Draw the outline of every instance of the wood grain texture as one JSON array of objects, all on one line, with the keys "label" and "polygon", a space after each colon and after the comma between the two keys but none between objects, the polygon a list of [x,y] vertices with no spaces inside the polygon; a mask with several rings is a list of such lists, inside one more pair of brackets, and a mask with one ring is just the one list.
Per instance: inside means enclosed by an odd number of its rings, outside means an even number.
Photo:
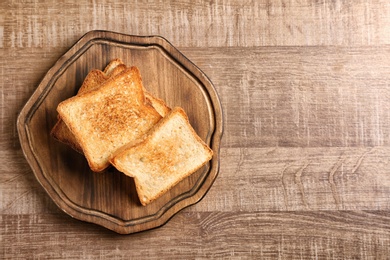
[{"label": "wood grain texture", "polygon": [[89,30],[103,29],[138,35],[163,35],[170,39],[176,46],[206,47],[217,46],[229,47],[236,46],[247,47],[256,46],[317,45],[373,45],[390,43],[390,27],[388,20],[390,13],[390,2],[383,0],[345,2],[341,0],[322,1],[260,0],[239,1],[235,0],[211,1],[141,1],[92,1],[86,4],[80,4],[75,1],[65,1],[60,4],[55,0],[49,1],[2,1],[0,8],[3,16],[3,39],[0,44],[6,47],[27,48],[25,47],[48,48],[62,46],[67,47]]},{"label": "wood grain texture", "polygon": [[[389,107],[390,6],[388,1],[378,0],[349,2],[338,0],[324,1],[272,0],[250,1],[87,1],[27,1],[8,0],[0,2],[0,86],[1,92],[0,173],[0,258],[101,259],[111,258],[186,259],[226,258],[239,259],[387,259],[390,253],[389,202]],[[21,151],[16,129],[16,119],[21,109],[55,61],[83,35],[94,28],[141,35],[159,34],[166,38],[207,74],[217,89],[224,109],[225,133],[222,141],[220,174],[210,190],[201,202],[178,213],[165,225],[160,228],[127,236],[120,236],[101,227],[72,219],[57,208],[35,178]]]},{"label": "wood grain texture", "polygon": [[[231,48],[223,50],[208,48],[192,54],[190,50],[183,49],[184,53],[201,67],[213,79],[223,104],[226,123],[226,132],[230,133],[223,139],[228,147],[272,147],[276,146],[291,147],[314,147],[321,146],[334,147],[389,146],[390,136],[389,84],[390,80],[390,49],[387,45],[379,47],[297,47]],[[226,63],[235,64],[228,69],[224,67]]]},{"label": "wood grain texture", "polygon": [[[44,214],[11,216],[3,215],[1,220],[5,229],[3,236],[4,240],[19,238],[13,242],[14,246],[3,248],[3,256],[6,258],[20,255],[54,259],[69,258],[73,259],[80,258],[94,259],[99,258],[139,258],[158,259],[171,257],[176,259],[191,258],[197,258],[208,259],[212,258],[289,259],[386,259],[389,253],[390,244],[389,235],[389,216],[381,212],[348,212],[330,211],[313,213],[303,212],[277,213],[273,212],[247,212],[243,211],[235,213],[219,212],[182,213],[177,215],[162,228],[126,236],[119,236],[94,225],[72,220],[64,214]],[[179,233],[177,226],[182,226]]]},{"label": "wood grain texture", "polygon": [[222,161],[220,178],[216,181],[215,186],[210,192],[214,199],[204,204],[205,209],[209,211],[216,208],[220,211],[237,211],[241,210],[292,211],[300,210],[305,211],[332,210],[390,210],[390,203],[388,197],[390,190],[390,179],[387,172],[387,168],[389,161],[388,153],[390,149],[381,147],[365,148],[238,148],[222,149],[221,157],[226,159]]}]

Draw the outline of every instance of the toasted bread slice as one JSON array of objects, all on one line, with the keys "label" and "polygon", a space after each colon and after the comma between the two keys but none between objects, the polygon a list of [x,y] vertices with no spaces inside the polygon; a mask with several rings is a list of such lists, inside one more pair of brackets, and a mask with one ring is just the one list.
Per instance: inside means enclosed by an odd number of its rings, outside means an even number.
[{"label": "toasted bread slice", "polygon": [[59,117],[56,123],[52,129],[50,133],[52,137],[61,142],[69,146],[76,151],[82,154],[82,150],[80,146],[74,136],[60,117]]},{"label": "toasted bread slice", "polygon": [[110,76],[110,75],[115,68],[119,66],[124,64],[122,60],[118,58],[111,60],[105,68],[103,72],[108,76]]},{"label": "toasted bread slice", "polygon": [[124,146],[116,152],[110,160],[114,167],[129,176],[134,177],[137,192],[142,205],[146,205],[160,196],[182,180],[193,173],[205,164],[212,158],[213,152],[195,132],[188,120],[188,118],[183,109],[179,108],[174,108],[147,134],[143,141],[137,144]]},{"label": "toasted bread slice", "polygon": [[78,94],[84,93],[86,92],[94,89],[100,85],[104,82],[109,78],[105,73],[100,70],[96,69],[92,69],[87,75],[77,93]]},{"label": "toasted bread slice", "polygon": [[[91,70],[86,77],[83,83],[78,92],[78,94],[81,94],[97,88],[107,80],[111,77],[114,77],[125,70],[127,68],[125,64],[121,63],[121,59],[115,59],[107,65],[105,69],[106,73],[102,71],[95,69]],[[83,153],[81,148],[76,139],[72,133],[68,128],[61,118],[59,117],[57,122],[51,131],[51,135],[57,140],[69,146],[78,152]],[[145,91],[145,95],[148,102],[156,109],[159,114],[163,117],[170,111],[170,108],[166,105],[164,101],[155,97],[151,94]]]},{"label": "toasted bread slice", "polygon": [[[51,135],[57,140],[63,143],[68,145],[75,150],[82,153],[82,149],[76,140],[74,136],[60,117],[59,117],[55,125],[51,131]],[[87,92],[96,88],[106,81],[108,78],[105,73],[99,70],[95,69],[89,72],[84,81],[82,85],[78,91],[78,94],[81,94]]]},{"label": "toasted bread slice", "polygon": [[[120,73],[126,69],[126,65],[119,59],[115,59],[109,63],[104,70],[106,72],[96,69],[90,71],[84,80],[82,85],[79,89],[77,94],[81,94],[89,91],[94,89],[98,87],[107,80],[111,77],[113,77]],[[82,153],[82,150],[80,146],[77,142],[74,136],[60,117],[57,121],[50,134],[57,140],[63,143],[68,145],[75,150],[80,153]]]},{"label": "toasted bread slice", "polygon": [[170,112],[171,109],[169,108],[163,100],[153,96],[153,95],[148,92],[145,92],[145,95],[148,102],[156,109],[159,114],[163,117]]},{"label": "toasted bread slice", "polygon": [[105,73],[105,74],[108,78],[110,77],[114,77],[125,70],[128,67],[124,64],[120,64],[114,68],[113,69],[108,72],[110,73]]},{"label": "toasted bread slice", "polygon": [[143,91],[142,80],[138,68],[132,66],[116,76],[111,78],[105,82],[97,89],[92,90],[84,94],[78,95],[68,99],[62,102],[58,105],[57,110],[60,116],[74,135],[84,154],[88,162],[91,169],[98,172],[103,170],[109,166],[109,159],[113,152],[120,147],[141,137],[155,125],[161,118],[160,114],[147,102]]}]

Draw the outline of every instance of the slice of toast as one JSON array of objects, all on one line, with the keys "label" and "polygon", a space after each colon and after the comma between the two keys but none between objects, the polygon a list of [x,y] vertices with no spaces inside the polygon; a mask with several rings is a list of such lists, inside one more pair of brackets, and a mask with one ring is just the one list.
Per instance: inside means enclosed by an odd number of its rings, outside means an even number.
[{"label": "slice of toast", "polygon": [[134,178],[137,192],[142,205],[146,205],[160,196],[182,180],[193,173],[205,164],[212,158],[213,152],[195,132],[188,120],[188,118],[183,109],[175,107],[145,136],[144,140],[134,145],[129,144],[123,147],[116,152],[110,160],[114,167],[125,174]]},{"label": "slice of toast", "polygon": [[97,172],[101,171],[109,166],[109,159],[112,153],[125,144],[138,140],[161,119],[160,115],[151,105],[147,103],[143,89],[141,75],[137,67],[131,67],[104,82],[99,88],[70,98],[60,103],[57,108],[58,113],[67,126],[74,135],[84,154],[91,169]]},{"label": "slice of toast", "polygon": [[109,79],[109,77],[113,77],[117,75],[126,69],[128,67],[124,64],[120,64],[114,68],[113,69],[108,72],[110,73],[105,73],[105,74]]},{"label": "slice of toast", "polygon": [[[78,94],[84,93],[99,87],[103,83],[111,77],[114,77],[123,71],[127,68],[125,64],[121,63],[122,61],[119,59],[115,59],[108,64],[104,70],[105,72],[95,69],[91,70],[86,77],[83,83],[78,92]],[[78,152],[83,153],[81,148],[76,139],[72,133],[68,128],[61,118],[59,117],[56,123],[51,132],[51,136],[57,140],[69,146]],[[147,92],[145,92],[146,99],[157,111],[163,118],[170,110],[163,100],[155,97],[151,94]]]},{"label": "slice of toast", "polygon": [[77,93],[78,94],[84,93],[93,89],[97,87],[104,82],[109,78],[105,73],[100,70],[96,69],[92,69],[87,75]]},{"label": "slice of toast", "polygon": [[112,76],[110,74],[112,73],[115,68],[119,66],[124,64],[122,60],[120,58],[116,58],[116,59],[111,60],[105,68],[103,72],[108,76]]},{"label": "slice of toast", "polygon": [[[100,70],[96,69],[91,70],[83,81],[82,85],[79,89],[77,95],[80,94],[85,93],[96,88],[97,88],[111,77],[113,77],[117,75],[126,69],[126,65],[119,59],[114,59],[105,67],[104,72]],[[82,153],[82,150],[76,139],[61,118],[59,117],[56,123],[52,129],[50,134],[57,140],[63,143],[68,145],[75,150],[80,153]]]},{"label": "slice of toast", "polygon": [[148,102],[156,109],[159,114],[163,117],[169,113],[171,109],[169,108],[163,100],[158,98],[154,96],[148,92],[145,92],[145,95]]},{"label": "slice of toast", "polygon": [[[50,134],[57,140],[63,143],[68,145],[72,148],[82,154],[82,149],[76,140],[74,136],[60,117],[59,117],[56,123],[52,129]],[[108,78],[105,73],[99,70],[95,69],[90,71],[84,80],[82,85],[78,91],[77,95],[87,92],[99,86],[107,80]]]}]

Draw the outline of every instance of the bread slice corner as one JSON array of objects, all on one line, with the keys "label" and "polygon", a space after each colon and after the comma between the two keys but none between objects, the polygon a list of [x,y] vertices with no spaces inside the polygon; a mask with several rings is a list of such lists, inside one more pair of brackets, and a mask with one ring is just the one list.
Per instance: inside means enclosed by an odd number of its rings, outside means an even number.
[{"label": "bread slice corner", "polygon": [[116,59],[112,59],[104,69],[103,71],[108,77],[113,72],[115,68],[121,65],[124,65],[124,62],[119,58],[114,58]]}]

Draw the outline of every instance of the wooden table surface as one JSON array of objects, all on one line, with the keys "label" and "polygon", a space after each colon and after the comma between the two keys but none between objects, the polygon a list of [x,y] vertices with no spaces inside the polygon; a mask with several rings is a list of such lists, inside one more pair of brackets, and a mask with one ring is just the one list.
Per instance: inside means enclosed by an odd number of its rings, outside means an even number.
[{"label": "wooden table surface", "polygon": [[[0,4],[0,87],[1,91],[0,210],[0,258],[96,259],[113,258],[189,259],[200,258],[311,259],[387,259],[390,254],[390,2],[385,0],[329,1],[268,0],[172,1],[75,1],[4,0]],[[160,228],[129,235],[120,235],[99,226],[71,218],[55,205],[37,181],[22,152],[16,128],[16,117],[48,70],[83,34],[96,29],[139,35],[161,35],[167,39],[210,77],[219,95],[223,107],[224,133],[221,147],[220,172],[213,186],[200,202],[179,212]]]}]

